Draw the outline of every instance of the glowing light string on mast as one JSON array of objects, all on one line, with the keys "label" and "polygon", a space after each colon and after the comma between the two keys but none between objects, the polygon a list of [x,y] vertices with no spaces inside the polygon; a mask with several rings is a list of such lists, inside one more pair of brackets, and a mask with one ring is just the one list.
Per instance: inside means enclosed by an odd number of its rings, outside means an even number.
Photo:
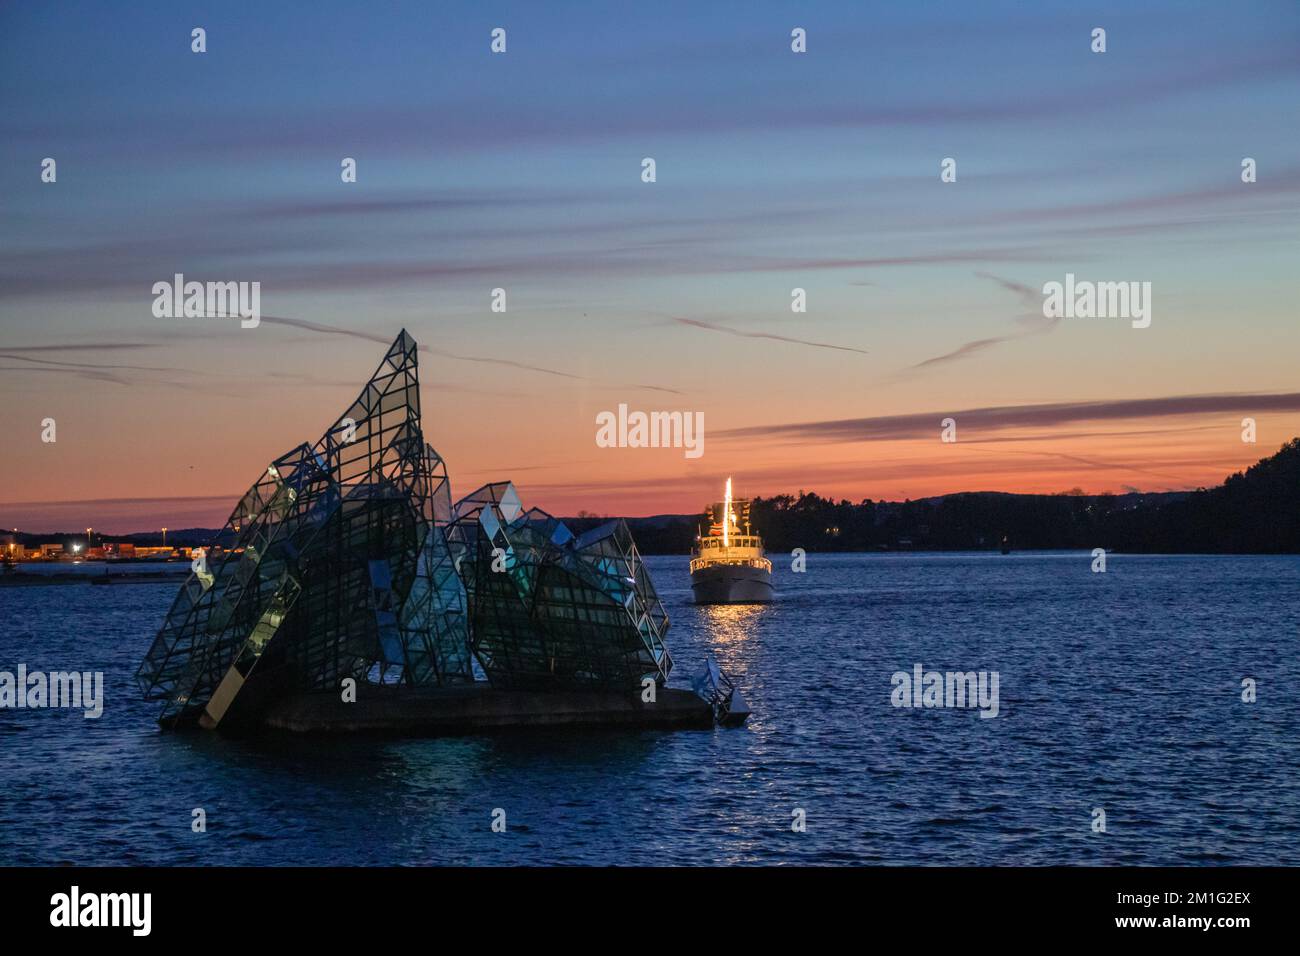
[{"label": "glowing light string on mast", "polygon": [[728,477],[725,488],[723,523],[723,544],[724,548],[729,547],[729,528],[732,518],[731,513],[732,491],[732,478]]}]

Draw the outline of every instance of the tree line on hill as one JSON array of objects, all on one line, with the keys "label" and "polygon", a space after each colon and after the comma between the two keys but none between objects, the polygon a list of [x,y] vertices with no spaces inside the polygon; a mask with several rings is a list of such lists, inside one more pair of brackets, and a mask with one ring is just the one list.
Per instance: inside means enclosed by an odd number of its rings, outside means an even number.
[{"label": "tree line on hill", "polygon": [[[753,499],[750,519],[771,552],[787,552],[798,546],[808,551],[932,550],[976,550],[1001,548],[1004,536],[1009,549],[1105,549],[1133,553],[1300,553],[1300,441],[1297,437],[1270,456],[1213,488],[1184,492],[1085,495],[1078,490],[1052,495],[963,493],[905,502],[831,500],[810,492]],[[628,520],[641,553],[683,554],[690,550],[696,531],[709,525],[704,512],[697,516],[665,516]],[[574,519],[575,531],[600,523],[595,518]]]}]

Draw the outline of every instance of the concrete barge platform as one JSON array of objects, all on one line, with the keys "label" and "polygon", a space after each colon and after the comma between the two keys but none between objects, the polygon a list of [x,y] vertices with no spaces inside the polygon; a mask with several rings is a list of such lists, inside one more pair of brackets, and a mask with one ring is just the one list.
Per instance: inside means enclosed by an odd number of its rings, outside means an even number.
[{"label": "concrete barge platform", "polygon": [[715,725],[711,705],[689,690],[660,687],[654,704],[642,702],[640,695],[603,691],[538,692],[496,689],[487,684],[431,688],[389,687],[360,684],[355,702],[345,703],[338,692],[299,694],[276,701],[262,714],[260,722],[267,727],[301,733],[372,733],[405,736],[448,736],[545,727],[708,729]]}]

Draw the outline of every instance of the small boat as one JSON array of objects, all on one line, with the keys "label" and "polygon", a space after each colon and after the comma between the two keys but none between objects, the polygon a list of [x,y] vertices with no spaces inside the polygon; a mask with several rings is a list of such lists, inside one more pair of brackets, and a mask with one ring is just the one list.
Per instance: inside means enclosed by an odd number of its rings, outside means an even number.
[{"label": "small boat", "polygon": [[750,502],[746,499],[732,500],[732,480],[727,478],[724,501],[709,508],[711,524],[708,534],[698,534],[690,566],[693,596],[695,604],[731,604],[770,603],[774,596],[771,580],[771,562],[764,555],[762,539],[749,525]]}]

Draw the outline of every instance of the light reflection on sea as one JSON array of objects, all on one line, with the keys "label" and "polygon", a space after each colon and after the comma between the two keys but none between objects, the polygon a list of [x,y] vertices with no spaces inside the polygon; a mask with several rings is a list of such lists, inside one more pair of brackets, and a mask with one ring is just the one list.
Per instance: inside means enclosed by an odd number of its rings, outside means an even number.
[{"label": "light reflection on sea", "polygon": [[[511,863],[1300,864],[1300,558],[1111,555],[1106,575],[1089,573],[1089,554],[810,555],[803,575],[776,561],[777,602],[769,606],[692,607],[685,557],[647,559],[672,619],[673,686],[687,686],[710,653],[736,679],[755,715],[743,729],[681,732],[553,732],[427,740],[261,738],[159,733],[131,678],[176,590],[174,585],[0,587],[0,668],[104,670],[107,701],[100,721],[61,711],[0,710],[0,863],[364,864]],[[937,670],[998,670],[1001,715],[982,721],[974,711],[896,709],[890,706],[891,674],[918,664]],[[1259,702],[1241,703],[1240,681],[1258,680]],[[1108,833],[1091,833],[1092,808],[1107,809]],[[194,807],[206,809],[208,833],[190,832]],[[508,833],[491,833],[491,812],[506,809]],[[807,811],[807,833],[790,832],[793,808]]]}]

